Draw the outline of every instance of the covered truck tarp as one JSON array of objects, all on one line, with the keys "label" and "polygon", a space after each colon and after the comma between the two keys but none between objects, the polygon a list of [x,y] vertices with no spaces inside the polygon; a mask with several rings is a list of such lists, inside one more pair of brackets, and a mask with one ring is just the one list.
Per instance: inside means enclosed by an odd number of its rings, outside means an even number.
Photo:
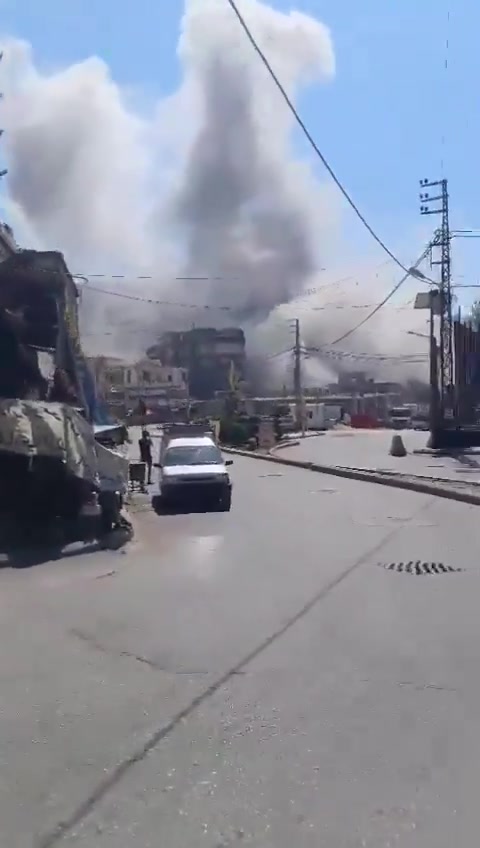
[{"label": "covered truck tarp", "polygon": [[129,467],[130,465],[128,457],[121,447],[116,450],[108,448],[97,442],[96,450],[101,491],[118,492],[124,496],[128,493],[129,475]]},{"label": "covered truck tarp", "polygon": [[93,428],[75,409],[65,404],[39,401],[31,401],[14,399],[10,400],[0,399],[0,451],[29,457],[48,457],[62,461],[69,473],[78,478],[90,481],[98,485],[99,480],[97,455]]}]

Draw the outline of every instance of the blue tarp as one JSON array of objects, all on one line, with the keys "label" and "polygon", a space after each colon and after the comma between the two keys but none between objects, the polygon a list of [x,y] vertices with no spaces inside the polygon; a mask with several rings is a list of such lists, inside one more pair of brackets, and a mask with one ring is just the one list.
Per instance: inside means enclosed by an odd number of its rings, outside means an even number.
[{"label": "blue tarp", "polygon": [[95,425],[114,425],[115,423],[111,417],[104,401],[98,392],[95,379],[86,362],[82,355],[77,358],[77,365],[79,378],[87,407],[89,419]]}]

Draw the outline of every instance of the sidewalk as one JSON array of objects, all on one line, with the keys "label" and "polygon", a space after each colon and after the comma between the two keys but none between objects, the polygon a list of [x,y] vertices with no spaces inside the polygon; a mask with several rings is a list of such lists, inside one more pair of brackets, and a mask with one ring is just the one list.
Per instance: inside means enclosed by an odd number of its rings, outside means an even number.
[{"label": "sidewalk", "polygon": [[401,433],[408,455],[403,458],[391,457],[389,453],[392,437],[396,431],[388,430],[357,431],[344,429],[336,431],[330,431],[321,438],[315,439],[301,440],[299,444],[288,449],[288,457],[344,468],[360,469],[389,474],[399,474],[471,485],[480,483],[480,453],[459,454],[450,456],[414,453],[426,447],[428,433],[416,431],[405,431]]}]

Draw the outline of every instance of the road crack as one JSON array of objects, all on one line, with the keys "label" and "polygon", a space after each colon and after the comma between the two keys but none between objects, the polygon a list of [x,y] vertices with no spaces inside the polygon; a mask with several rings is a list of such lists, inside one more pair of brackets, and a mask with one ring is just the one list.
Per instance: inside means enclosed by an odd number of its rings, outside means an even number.
[{"label": "road crack", "polygon": [[160,672],[173,675],[184,675],[188,676],[199,675],[207,675],[210,671],[203,669],[172,669],[156,661],[142,655],[126,650],[117,650],[106,645],[96,639],[96,637],[76,628],[69,631],[71,635],[83,642],[97,652],[119,658],[128,658],[145,665],[154,670]]},{"label": "road crack", "polygon": [[[171,718],[170,721],[158,728],[143,745],[122,761],[107,774],[70,816],[59,822],[55,828],[37,841],[36,848],[52,848],[56,845],[90,815],[101,802],[119,783],[131,769],[143,762],[150,753],[204,704],[235,677],[245,671],[248,665],[254,661],[269,648],[286,634],[334,591],[373,557],[405,527],[396,525],[376,544],[369,549],[339,574],[320,589],[287,620],[233,666],[221,675]],[[434,502],[434,495],[410,517],[411,522],[420,514],[430,509]],[[80,637],[85,641],[91,641],[86,633]],[[92,645],[96,647],[99,643],[93,640]],[[100,650],[106,650],[101,645]],[[72,631],[77,634],[81,631]]]}]

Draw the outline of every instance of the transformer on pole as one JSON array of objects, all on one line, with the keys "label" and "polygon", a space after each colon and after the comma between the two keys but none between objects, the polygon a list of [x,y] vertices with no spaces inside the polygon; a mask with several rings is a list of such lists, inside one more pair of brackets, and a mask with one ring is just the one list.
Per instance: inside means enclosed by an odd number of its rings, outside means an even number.
[{"label": "transformer on pole", "polygon": [[[452,308],[451,271],[451,252],[450,248],[451,236],[449,225],[449,206],[448,183],[447,178],[439,181],[430,181],[426,179],[420,181],[421,190],[420,197],[421,204],[420,211],[421,215],[441,215],[441,225],[436,231],[430,245],[430,266],[440,266],[440,274],[438,311],[440,320],[439,359],[439,397],[437,426],[442,427],[446,421],[454,418],[453,357],[453,331]],[[425,190],[431,188],[437,188],[441,191],[432,196]]]}]

